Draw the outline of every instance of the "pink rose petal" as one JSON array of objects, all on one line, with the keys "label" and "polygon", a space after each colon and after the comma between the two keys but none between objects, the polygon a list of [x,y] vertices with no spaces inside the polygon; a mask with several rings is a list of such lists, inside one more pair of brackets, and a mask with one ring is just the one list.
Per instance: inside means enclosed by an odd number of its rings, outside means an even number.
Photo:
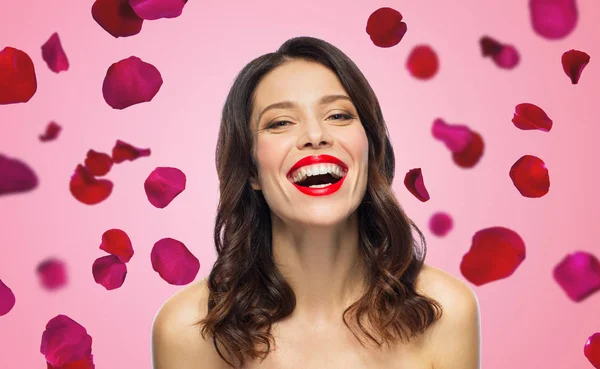
[{"label": "pink rose petal", "polygon": [[158,167],[154,170],[153,170],[144,183],[144,188],[148,199],[151,204],[158,208],[164,208],[185,189],[186,183],[186,176],[182,171],[176,168],[168,167]]},{"label": "pink rose petal", "polygon": [[187,0],[129,0],[129,2],[136,14],[140,17],[146,20],[154,20],[164,18],[174,18],[181,15],[184,6],[187,2]]},{"label": "pink rose petal", "polygon": [[66,55],[62,47],[58,34],[55,31],[51,36],[41,48],[43,60],[47,63],[48,66],[53,72],[58,73],[61,71],[67,71],[69,67],[69,63]]},{"label": "pink rose petal", "polygon": [[151,64],[144,62],[139,58],[131,55],[129,58],[121,60],[111,65],[108,69],[103,83],[102,90],[103,96],[108,105],[115,109],[124,109],[130,106],[141,103],[151,101],[158,92],[163,83],[161,75],[157,68]]},{"label": "pink rose petal", "polygon": [[575,0],[529,0],[530,19],[534,30],[539,36],[552,40],[561,39],[570,34],[574,29],[578,20],[578,12]]},{"label": "pink rose petal", "polygon": [[583,70],[590,60],[590,56],[586,53],[582,51],[572,49],[562,54],[561,60],[564,72],[570,79],[573,84],[577,84],[580,78],[581,74]]},{"label": "pink rose petal", "polygon": [[570,299],[576,302],[582,301],[596,291],[600,290],[600,263],[596,257],[590,253],[582,251],[577,251],[564,257],[558,265],[556,265],[553,271],[553,276],[556,281],[561,287]]},{"label": "pink rose petal", "polygon": [[584,354],[588,360],[596,369],[600,369],[600,332],[596,332],[588,338],[584,347]]},{"label": "pink rose petal", "polygon": [[50,121],[46,127],[45,132],[41,135],[39,135],[39,137],[40,141],[45,142],[53,140],[55,140],[62,129],[62,127],[55,122],[54,121]]},{"label": "pink rose petal", "polygon": [[83,165],[79,164],[71,178],[69,186],[71,192],[75,199],[87,205],[93,205],[101,202],[108,198],[112,192],[113,184],[110,180],[104,179],[97,179],[91,175]]},{"label": "pink rose petal", "polygon": [[101,153],[90,149],[87,154],[84,164],[89,173],[94,176],[103,176],[107,174],[111,169],[113,164],[113,160],[111,156],[105,153]]},{"label": "pink rose petal", "polygon": [[524,155],[514,163],[509,172],[510,177],[514,185],[518,190],[522,196],[530,198],[538,198],[546,195],[549,191],[550,183],[548,170],[544,162],[537,157],[530,155]]},{"label": "pink rose petal", "polygon": [[99,248],[113,255],[117,256],[119,260],[123,263],[128,263],[134,254],[134,252],[131,241],[128,235],[123,230],[119,229],[109,229],[103,233],[102,238],[101,244]]},{"label": "pink rose petal", "polygon": [[406,188],[418,199],[422,202],[429,201],[430,197],[425,187],[423,178],[421,168],[416,168],[410,170],[405,176],[404,183]]},{"label": "pink rose petal", "polygon": [[11,158],[0,154],[0,173],[3,173],[0,177],[0,195],[25,192],[35,189],[38,185],[39,181],[37,176],[33,170],[25,163],[17,159]]},{"label": "pink rose petal", "polygon": [[464,150],[472,140],[472,132],[466,125],[452,124],[448,124],[440,118],[437,118],[433,123],[432,132],[433,137],[443,142],[451,152],[460,152]]},{"label": "pink rose petal", "polygon": [[394,46],[400,42],[407,31],[407,27],[406,23],[402,22],[403,17],[401,13],[394,9],[387,7],[382,7],[373,12],[369,17],[367,21],[366,32],[370,37],[374,45],[385,48]]},{"label": "pink rose petal", "polygon": [[515,47],[511,45],[504,45],[502,51],[496,55],[495,54],[492,58],[495,64],[500,67],[506,69],[512,69],[516,67],[519,63],[520,59],[520,55]]},{"label": "pink rose petal", "polygon": [[150,156],[151,152],[149,148],[144,149],[140,149],[133,146],[121,140],[117,140],[113,148],[112,152],[112,156],[114,163],[120,163],[126,160],[132,161],[140,157],[145,157]]},{"label": "pink rose petal", "polygon": [[118,257],[114,255],[105,255],[107,256],[100,257],[95,260],[92,267],[92,272],[95,282],[106,288],[106,290],[113,290],[122,286],[124,282],[127,272],[126,264],[120,261]]},{"label": "pink rose petal", "polygon": [[82,360],[91,358],[92,337],[87,332],[85,328],[67,316],[61,314],[56,316],[47,323],[46,328],[42,335],[40,351],[45,357],[47,362],[54,367],[62,367],[68,364]]},{"label": "pink rose petal", "polygon": [[45,289],[50,290],[55,290],[64,287],[67,283],[67,277],[66,266],[64,262],[55,258],[48,258],[39,264],[36,270],[40,283]]},{"label": "pink rose petal", "polygon": [[521,103],[516,106],[512,121],[517,128],[524,130],[532,130],[536,129],[548,132],[552,129],[553,122],[543,110],[534,104],[528,103]]},{"label": "pink rose petal", "polygon": [[11,289],[0,279],[0,316],[4,316],[11,311],[15,304],[16,300],[15,296]]},{"label": "pink rose petal", "polygon": [[200,268],[200,262],[187,248],[182,242],[171,238],[163,238],[155,243],[151,252],[151,262],[154,271],[158,272],[161,278],[170,284],[175,285],[187,285],[195,279]]},{"label": "pink rose petal", "polygon": [[91,11],[93,19],[106,31],[115,38],[132,36],[137,34],[141,31],[143,23],[143,19],[138,16],[131,7],[128,0],[96,0],[93,5]]},{"label": "pink rose petal", "polygon": [[0,53],[0,105],[6,104],[23,103],[27,102],[33,97],[37,90],[37,81],[33,62],[27,53],[12,47],[5,47]]},{"label": "pink rose petal", "polygon": [[451,217],[448,213],[442,212],[438,212],[433,214],[429,221],[429,228],[433,234],[439,237],[444,237],[453,227],[453,221]]}]

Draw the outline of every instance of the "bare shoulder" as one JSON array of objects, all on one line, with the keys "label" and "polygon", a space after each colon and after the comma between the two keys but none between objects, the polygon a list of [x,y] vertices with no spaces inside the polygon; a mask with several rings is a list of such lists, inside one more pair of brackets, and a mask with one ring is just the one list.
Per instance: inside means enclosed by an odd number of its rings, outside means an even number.
[{"label": "bare shoulder", "polygon": [[215,348],[211,337],[203,338],[200,333],[201,326],[196,324],[199,320],[204,318],[208,311],[208,289],[206,279],[188,285],[171,296],[159,309],[154,319],[152,327],[152,353],[153,369],[216,369],[229,368],[225,361],[221,359]]}]

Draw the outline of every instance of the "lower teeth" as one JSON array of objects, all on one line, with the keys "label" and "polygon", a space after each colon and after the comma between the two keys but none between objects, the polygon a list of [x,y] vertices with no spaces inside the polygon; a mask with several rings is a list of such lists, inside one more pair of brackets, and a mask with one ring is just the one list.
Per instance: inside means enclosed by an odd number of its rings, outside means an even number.
[{"label": "lower teeth", "polygon": [[331,185],[331,183],[326,183],[328,184],[314,185],[308,186],[311,188],[321,188]]}]

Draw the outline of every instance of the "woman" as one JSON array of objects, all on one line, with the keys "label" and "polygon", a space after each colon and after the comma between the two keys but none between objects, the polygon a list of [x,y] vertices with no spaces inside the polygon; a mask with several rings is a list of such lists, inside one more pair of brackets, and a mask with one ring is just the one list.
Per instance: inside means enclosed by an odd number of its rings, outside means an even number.
[{"label": "woman", "polygon": [[[265,369],[311,368],[428,369],[478,369],[480,365],[479,312],[476,296],[466,284],[444,272],[424,264],[426,249],[423,234],[404,213],[391,188],[396,162],[378,100],[362,73],[344,53],[325,41],[307,36],[287,40],[277,52],[266,54],[250,62],[237,77],[225,102],[216,151],[216,163],[220,184],[220,198],[214,233],[218,257],[207,279],[184,288],[164,303],[154,319],[152,342],[154,369],[211,369],[224,368]],[[423,244],[422,249],[413,239],[411,227],[415,227]]]}]

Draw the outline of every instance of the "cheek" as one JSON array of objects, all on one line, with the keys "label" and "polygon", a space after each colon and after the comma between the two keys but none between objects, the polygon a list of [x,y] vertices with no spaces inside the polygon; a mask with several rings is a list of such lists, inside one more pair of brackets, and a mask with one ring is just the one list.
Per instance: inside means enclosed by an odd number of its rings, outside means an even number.
[{"label": "cheek", "polygon": [[264,177],[273,174],[277,175],[277,172],[281,171],[283,167],[283,163],[289,150],[287,149],[286,143],[281,140],[276,140],[260,139],[257,145],[256,152],[257,161],[260,176]]}]

